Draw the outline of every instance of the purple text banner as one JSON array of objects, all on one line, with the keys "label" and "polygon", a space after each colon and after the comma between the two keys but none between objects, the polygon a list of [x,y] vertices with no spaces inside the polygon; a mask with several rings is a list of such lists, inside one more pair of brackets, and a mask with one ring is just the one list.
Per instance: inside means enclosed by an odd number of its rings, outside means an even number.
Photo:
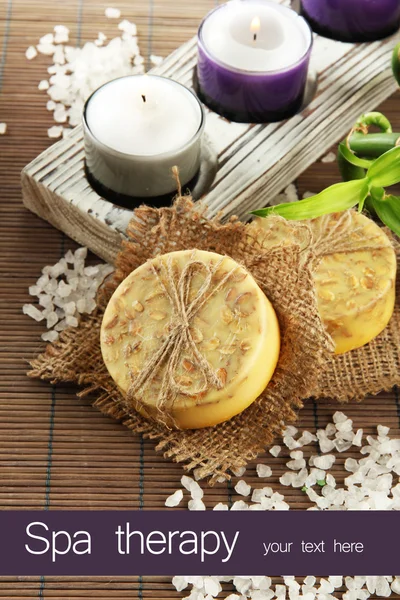
[{"label": "purple text banner", "polygon": [[261,512],[164,511],[0,511],[0,576],[57,575],[113,576],[132,575],[302,575],[311,572],[321,575],[386,575],[400,572],[400,556],[397,537],[400,525],[400,514],[396,512],[319,512],[315,511]]}]

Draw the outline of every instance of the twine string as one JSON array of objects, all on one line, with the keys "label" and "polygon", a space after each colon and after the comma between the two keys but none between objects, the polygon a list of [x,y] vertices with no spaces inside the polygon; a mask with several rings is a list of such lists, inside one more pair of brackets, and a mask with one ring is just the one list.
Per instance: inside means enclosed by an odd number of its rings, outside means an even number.
[{"label": "twine string", "polygon": [[[200,260],[194,259],[194,253],[192,259],[187,262],[179,276],[171,255],[164,265],[161,262],[159,267],[150,262],[152,271],[170,304],[171,310],[171,317],[168,329],[165,334],[165,338],[159,347],[141,369],[132,382],[127,393],[127,400],[132,402],[137,406],[143,406],[143,402],[139,397],[162,370],[162,378],[160,388],[156,402],[156,409],[170,417],[173,405],[178,395],[199,396],[211,388],[222,389],[224,383],[216,371],[199,349],[194,339],[191,324],[194,318],[199,311],[228,281],[240,265],[233,267],[213,286],[213,278],[226,257],[222,257],[212,267]],[[188,354],[195,364],[200,375],[200,381],[196,389],[185,387],[177,381],[177,372],[184,353]],[[204,279],[193,300],[189,300],[194,276],[199,273],[205,273]]]}]

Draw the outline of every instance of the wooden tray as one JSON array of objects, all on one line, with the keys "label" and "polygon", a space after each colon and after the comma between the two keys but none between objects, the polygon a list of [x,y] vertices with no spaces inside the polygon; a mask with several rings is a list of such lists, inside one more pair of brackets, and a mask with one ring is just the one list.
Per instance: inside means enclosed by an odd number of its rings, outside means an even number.
[{"label": "wooden tray", "polygon": [[[252,209],[263,206],[321,156],[349,130],[360,113],[374,108],[396,90],[397,86],[390,69],[390,54],[399,34],[381,41],[368,44],[346,44],[315,36],[310,75],[317,83],[314,98],[301,112],[289,120],[278,123],[257,125],[233,123],[208,110],[206,124],[207,154],[217,157],[216,175],[211,186],[202,198],[211,216],[222,210],[226,216],[235,214],[244,219]],[[64,139],[53,145],[28,165],[22,172],[22,187],[25,206],[106,260],[113,262],[132,214],[130,210],[118,207],[100,197],[88,184],[84,171],[83,130],[79,125]],[[196,37],[192,39],[169,56],[153,73],[171,77],[191,88],[196,59]]]}]

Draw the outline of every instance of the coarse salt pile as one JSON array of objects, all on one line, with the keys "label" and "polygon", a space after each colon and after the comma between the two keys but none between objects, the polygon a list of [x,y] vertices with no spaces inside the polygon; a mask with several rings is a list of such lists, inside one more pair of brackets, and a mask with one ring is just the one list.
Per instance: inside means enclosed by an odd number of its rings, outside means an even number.
[{"label": "coarse salt pile", "polygon": [[35,284],[29,287],[29,294],[38,298],[38,305],[28,304],[23,305],[23,313],[38,321],[46,321],[47,331],[41,336],[44,341],[54,342],[59,338],[59,332],[71,326],[77,327],[79,315],[92,312],[96,306],[95,296],[99,287],[106,277],[115,270],[113,266],[106,264],[85,267],[85,262],[87,255],[87,248],[77,248],[74,254],[71,250],[53,266],[47,266],[42,269],[42,274]]},{"label": "coarse salt pile", "polygon": [[[50,78],[41,80],[38,85],[38,89],[46,92],[50,99],[47,103],[47,109],[53,112],[53,117],[57,125],[48,128],[48,137],[56,139],[66,134],[69,128],[78,125],[81,121],[82,113],[85,101],[97,88],[113,79],[124,76],[144,73],[144,60],[140,53],[138,42],[136,25],[125,19],[118,24],[119,35],[106,43],[107,38],[104,33],[99,32],[96,40],[84,44],[82,48],[67,45],[69,38],[69,29],[63,25],[56,25],[53,31],[42,36],[36,46],[30,46],[25,53],[27,60],[33,60],[39,53],[52,57],[53,64],[47,70]],[[108,18],[119,19],[120,11],[115,8],[109,8],[104,12]],[[152,55],[151,60],[152,64],[160,64],[162,57]]]},{"label": "coarse salt pile", "polygon": [[299,581],[292,576],[277,577],[278,582],[273,582],[271,577],[265,576],[242,576],[213,577],[193,576],[176,576],[171,580],[178,593],[190,587],[190,593],[185,597],[189,600],[210,600],[218,595],[223,589],[223,585],[233,588],[235,592],[226,596],[226,600],[244,600],[248,598],[255,600],[287,600],[333,600],[340,597],[344,600],[366,600],[372,596],[385,597],[400,593],[400,577],[396,576],[330,576],[326,578],[322,577],[308,576]]},{"label": "coarse salt pile", "polygon": [[[280,485],[302,489],[312,504],[307,510],[400,510],[400,439],[390,439],[388,427],[378,425],[376,437],[368,435],[363,444],[363,429],[354,430],[352,420],[339,410],[333,416],[333,422],[314,433],[307,431],[299,432],[295,426],[286,427],[283,436],[283,443],[290,452],[286,465],[289,470],[280,477]],[[270,577],[265,576],[197,577],[175,576],[171,582],[179,592],[191,588],[187,600],[211,600],[221,592],[225,583],[234,588],[234,592],[227,596],[227,600],[274,600],[333,600],[338,597],[348,600],[367,600],[370,596],[385,597],[400,593],[400,576],[361,576],[351,577],[331,576],[327,578],[308,576],[301,582],[290,576],[281,578],[278,583],[273,583]],[[214,506],[212,510],[289,510],[290,506],[283,495],[269,487],[261,487],[252,490],[251,500],[237,500],[230,505],[220,502]],[[350,449],[358,451],[359,458],[346,458],[344,467],[348,474],[341,486],[330,471],[336,462],[337,455]],[[235,492],[248,497],[252,488],[243,479],[235,485]],[[260,464],[255,468],[260,479],[272,476],[272,469],[266,465]],[[198,495],[199,484],[185,475],[181,482],[190,493],[195,488]],[[306,457],[303,449],[313,443],[319,453],[313,452]],[[269,451],[273,457],[277,457],[283,449],[276,444]],[[246,469],[241,468],[236,476],[241,477]],[[188,510],[194,510],[189,500]]]}]

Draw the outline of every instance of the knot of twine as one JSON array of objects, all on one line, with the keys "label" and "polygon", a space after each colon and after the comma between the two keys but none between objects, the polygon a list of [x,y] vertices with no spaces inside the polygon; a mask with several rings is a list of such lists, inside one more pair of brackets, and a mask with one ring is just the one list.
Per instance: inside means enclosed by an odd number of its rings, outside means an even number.
[{"label": "knot of twine", "polygon": [[[150,262],[151,269],[170,304],[171,310],[171,317],[169,327],[164,339],[159,347],[145,364],[132,382],[127,393],[127,400],[137,407],[147,408],[139,397],[159,373],[164,368],[159,392],[156,401],[156,409],[165,416],[160,418],[166,424],[173,419],[171,412],[174,403],[178,395],[194,396],[202,394],[213,387],[219,390],[223,388],[224,382],[212,366],[200,351],[193,338],[191,328],[191,322],[200,309],[222,288],[239,266],[232,267],[213,287],[213,277],[226,257],[222,257],[212,268],[201,260],[189,260],[178,277],[172,258],[169,256],[164,266],[160,261],[160,268],[156,268],[153,262]],[[176,380],[176,374],[184,353],[190,355],[200,375],[200,383],[196,389],[184,387]],[[201,272],[205,274],[204,280],[193,300],[189,300],[191,286],[194,275]],[[165,280],[160,274],[164,269]]]},{"label": "knot of twine", "polygon": [[312,229],[307,225],[310,237],[307,245],[304,249],[307,255],[312,257],[313,267],[316,268],[323,257],[329,256],[338,253],[353,253],[359,251],[369,251],[379,249],[387,246],[382,241],[382,236],[377,234],[367,238],[363,237],[364,232],[364,228],[359,225],[355,227],[352,216],[352,211],[345,211],[341,215],[332,228],[328,226],[331,221],[331,214],[325,215],[320,218],[318,231]]}]

